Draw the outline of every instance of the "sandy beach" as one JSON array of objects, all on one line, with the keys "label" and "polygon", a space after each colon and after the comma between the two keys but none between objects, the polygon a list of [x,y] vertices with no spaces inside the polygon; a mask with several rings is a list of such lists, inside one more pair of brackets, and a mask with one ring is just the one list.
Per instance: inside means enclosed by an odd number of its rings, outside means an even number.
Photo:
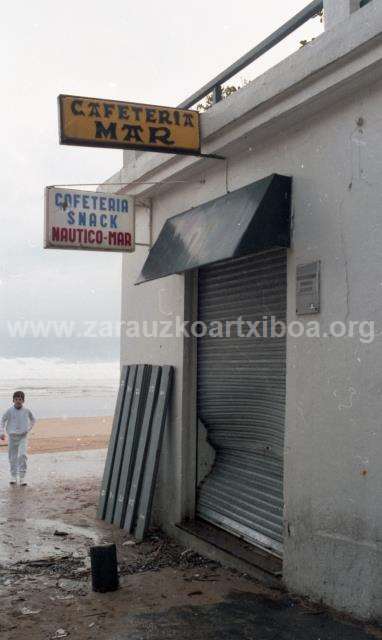
[{"label": "sandy beach", "polygon": [[[66,419],[58,418],[40,419],[30,434],[28,450],[30,454],[41,453],[47,453],[65,451],[80,451],[90,449],[99,449],[106,448],[108,443],[112,422],[112,417],[83,417],[79,418],[70,418]],[[0,451],[7,448],[6,443],[0,443]]]}]

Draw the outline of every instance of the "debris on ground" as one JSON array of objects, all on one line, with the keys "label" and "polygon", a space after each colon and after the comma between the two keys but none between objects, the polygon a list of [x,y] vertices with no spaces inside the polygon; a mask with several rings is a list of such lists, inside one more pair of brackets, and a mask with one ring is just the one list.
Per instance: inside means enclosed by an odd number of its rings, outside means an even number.
[{"label": "debris on ground", "polygon": [[26,607],[22,607],[20,611],[21,611],[22,615],[36,615],[42,612],[40,611],[42,610],[33,610]]},{"label": "debris on ground", "polygon": [[65,537],[69,535],[69,533],[64,531],[55,530],[53,535],[59,537]]},{"label": "debris on ground", "polygon": [[135,562],[120,563],[120,575],[139,573],[149,571],[158,571],[163,568],[168,567],[177,567],[182,569],[199,568],[203,567],[212,570],[219,568],[221,564],[202,556],[190,549],[186,550],[159,530],[153,530],[144,542],[137,545],[137,553]]},{"label": "debris on ground", "polygon": [[[67,555],[63,556],[55,556],[33,560],[20,561],[12,565],[12,576],[26,576],[46,574],[51,575],[53,574],[59,577],[76,577],[76,572],[79,568],[84,569],[84,558],[76,557],[72,555]],[[0,565],[0,577],[4,574],[9,575],[9,566],[4,567]]]},{"label": "debris on ground", "polygon": [[[293,598],[276,585],[271,590],[250,576],[222,566],[177,543],[159,530],[152,530],[143,542],[138,543],[126,532],[96,520],[96,511],[99,489],[99,478],[86,475],[32,486],[27,500],[21,492],[15,497],[6,484],[0,491],[5,517],[1,520],[0,563],[0,580],[2,612],[0,619],[0,635],[2,640],[58,640],[62,638],[85,640],[96,638],[150,640],[223,638],[276,637],[282,640],[290,635],[288,629],[294,628],[296,640],[311,638],[345,638],[349,640],[376,640],[378,629],[348,621],[337,620],[322,604],[316,605]],[[95,594],[91,588],[89,549],[94,544],[116,544],[121,588],[111,594]],[[71,474],[80,468],[75,454]],[[280,623],[274,621],[276,615],[281,615]],[[285,625],[284,615],[291,624]],[[24,525],[14,527],[19,520]]]},{"label": "debris on ground", "polygon": [[59,579],[57,583],[57,587],[61,590],[68,594],[84,595],[88,592],[88,582],[81,581],[77,579],[69,579],[65,578],[63,579]]},{"label": "debris on ground", "polygon": [[51,635],[52,640],[56,640],[57,639],[66,637],[69,635],[68,632],[61,628],[56,631],[56,632],[52,637]]}]

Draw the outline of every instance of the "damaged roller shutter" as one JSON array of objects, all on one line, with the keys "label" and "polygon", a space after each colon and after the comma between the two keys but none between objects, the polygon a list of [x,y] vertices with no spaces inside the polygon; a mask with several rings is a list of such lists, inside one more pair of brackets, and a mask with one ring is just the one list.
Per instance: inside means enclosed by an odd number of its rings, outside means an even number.
[{"label": "damaged roller shutter", "polygon": [[[283,474],[286,358],[286,337],[273,337],[269,336],[272,319],[286,322],[286,250],[282,249],[227,261],[201,268],[199,274],[198,319],[217,329],[216,321],[225,322],[242,319],[241,329],[233,327],[230,336],[212,337],[208,334],[198,339],[198,416],[207,429],[208,439],[216,451],[215,463],[211,471],[198,487],[197,515],[251,542],[281,554],[283,537]],[[268,336],[254,337],[254,326],[261,333],[261,324],[266,316]],[[281,325],[274,325],[279,331]]]}]

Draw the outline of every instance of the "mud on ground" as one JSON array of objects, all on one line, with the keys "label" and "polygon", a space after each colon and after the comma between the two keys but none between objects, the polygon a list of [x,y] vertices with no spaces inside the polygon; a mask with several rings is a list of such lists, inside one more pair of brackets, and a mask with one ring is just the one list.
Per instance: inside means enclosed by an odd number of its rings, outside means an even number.
[{"label": "mud on ground", "polygon": [[[0,486],[0,582],[1,602],[0,633],[2,640],[41,640],[55,638],[126,640],[168,640],[174,638],[185,640],[231,640],[238,639],[275,640],[365,640],[382,636],[377,628],[368,628],[335,618],[322,608],[294,599],[282,592],[271,591],[247,576],[238,574],[181,547],[158,531],[152,531],[144,543],[137,545],[127,533],[96,520],[96,509],[104,452],[65,453],[53,457],[48,454],[31,457],[31,483],[27,488],[12,488],[2,479]],[[121,588],[114,593],[100,594],[91,591],[89,549],[91,544],[117,543]]]}]

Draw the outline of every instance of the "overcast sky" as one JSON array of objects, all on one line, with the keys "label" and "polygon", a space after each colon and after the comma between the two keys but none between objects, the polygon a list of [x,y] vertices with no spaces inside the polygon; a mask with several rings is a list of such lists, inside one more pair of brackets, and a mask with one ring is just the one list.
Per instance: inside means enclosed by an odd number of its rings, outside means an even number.
[{"label": "overcast sky", "polygon": [[[122,151],[59,146],[56,95],[63,93],[174,106],[256,44],[307,4],[309,0],[237,0],[202,0],[150,2],[66,0],[60,4],[49,0],[22,0],[5,4],[2,11],[0,49],[2,62],[2,120],[0,272],[0,335],[4,335],[5,321],[19,318],[64,319],[118,319],[120,311],[120,254],[43,250],[43,190],[46,185],[101,182],[121,168]],[[311,37],[323,28],[318,19],[314,19],[266,58],[240,74],[241,78],[251,79],[264,69],[297,49],[302,38]]]}]

